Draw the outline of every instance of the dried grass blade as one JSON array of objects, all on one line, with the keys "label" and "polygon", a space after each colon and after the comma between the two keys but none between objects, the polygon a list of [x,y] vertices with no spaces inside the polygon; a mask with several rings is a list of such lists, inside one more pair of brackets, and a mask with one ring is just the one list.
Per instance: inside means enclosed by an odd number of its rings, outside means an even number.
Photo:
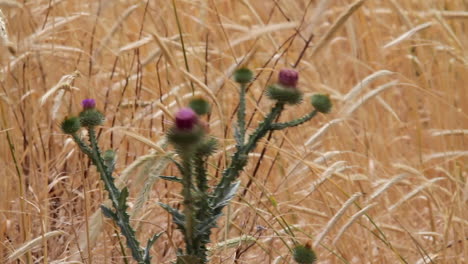
[{"label": "dried grass blade", "polygon": [[376,72],[375,72],[370,75],[366,77],[356,85],[344,96],[342,100],[346,102],[353,100],[362,90],[375,80],[381,77],[394,74],[394,72],[386,70],[380,70]]},{"label": "dried grass blade", "polygon": [[343,215],[348,208],[363,194],[361,193],[355,193],[346,201],[340,209],[329,221],[326,225],[322,232],[319,233],[313,243],[313,247],[316,248],[323,239],[336,223]]},{"label": "dried grass blade", "polygon": [[383,46],[383,49],[386,49],[398,44],[403,41],[409,38],[418,32],[427,28],[433,25],[433,22],[427,22],[422,24],[421,24],[404,33],[395,39],[391,41]]},{"label": "dried grass blade", "polygon": [[41,236],[35,238],[30,241],[29,241],[24,244],[19,248],[10,254],[7,258],[7,262],[11,262],[14,261],[34,248],[34,247],[42,245],[43,241],[43,239],[48,239],[55,236],[62,235],[67,235],[67,233],[63,231],[57,230],[49,232],[48,232]]},{"label": "dried grass blade", "polygon": [[391,212],[393,211],[400,206],[405,202],[413,197],[421,191],[427,187],[438,181],[445,179],[445,177],[437,177],[439,178],[434,178],[415,189],[409,193],[397,202],[388,208],[389,212]]},{"label": "dried grass blade", "polygon": [[120,16],[114,24],[108,34],[102,40],[100,45],[97,49],[93,56],[94,58],[98,58],[101,52],[104,47],[108,47],[108,45],[113,36],[121,26],[124,21],[140,6],[140,2],[127,8]]},{"label": "dried grass blade", "polygon": [[408,176],[408,174],[404,173],[402,174],[400,174],[388,181],[384,184],[378,189],[372,193],[366,201],[366,203],[377,198],[378,197],[388,189],[392,186],[398,182],[402,180]]},{"label": "dried grass blade", "polygon": [[451,157],[452,156],[459,157],[464,156],[468,156],[468,151],[448,151],[444,152],[439,152],[427,155],[424,155],[423,160],[423,162],[428,162],[434,159]]},{"label": "dried grass blade", "polygon": [[455,135],[468,135],[468,129],[460,129],[444,130],[440,130],[434,129],[432,130],[431,131],[431,136],[435,137],[438,136]]},{"label": "dried grass blade", "polygon": [[125,135],[137,140],[146,145],[152,148],[157,151],[157,152],[162,154],[166,154],[166,151],[157,144],[155,143],[151,140],[133,132],[127,131],[122,129],[122,130],[119,131],[121,132]]},{"label": "dried grass blade", "polygon": [[372,203],[363,208],[351,217],[346,224],[342,226],[342,228],[338,231],[336,236],[335,237],[332,242],[333,245],[337,244],[336,243],[341,237],[348,228],[358,219],[370,209],[376,205],[378,204],[376,203]]},{"label": "dried grass blade", "polygon": [[342,121],[344,119],[342,119],[338,118],[340,119],[335,119],[329,122],[324,125],[313,135],[304,143],[305,146],[309,145],[313,143],[321,136],[333,125]]},{"label": "dried grass blade", "polygon": [[394,87],[399,83],[399,82],[395,80],[380,86],[364,95],[362,98],[358,100],[355,104],[343,109],[341,112],[343,117],[349,116],[351,114],[356,110],[363,104],[380,93],[384,91],[389,88]]},{"label": "dried grass blade", "polygon": [[331,27],[325,34],[318,42],[311,51],[310,58],[312,58],[330,41],[333,36],[338,30],[347,20],[350,16],[362,6],[366,0],[358,0],[350,5],[346,11],[340,15],[340,16]]}]

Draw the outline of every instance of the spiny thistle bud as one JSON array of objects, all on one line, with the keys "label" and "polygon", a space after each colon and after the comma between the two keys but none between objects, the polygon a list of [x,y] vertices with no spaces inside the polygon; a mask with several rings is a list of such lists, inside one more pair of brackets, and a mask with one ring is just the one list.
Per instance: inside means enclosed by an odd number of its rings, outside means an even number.
[{"label": "spiny thistle bud", "polygon": [[175,126],[170,129],[167,134],[168,140],[177,146],[182,146],[182,147],[200,142],[205,132],[203,128],[200,124],[197,114],[190,108],[186,107],[181,109],[176,113],[175,120]]},{"label": "spiny thistle bud", "polygon": [[106,150],[103,155],[103,157],[104,161],[109,162],[113,162],[115,160],[116,156],[116,152],[113,150]]},{"label": "spiny thistle bud", "polygon": [[83,109],[86,110],[90,109],[94,109],[96,105],[96,103],[94,99],[84,99],[82,102]]},{"label": "spiny thistle bud", "polygon": [[292,69],[282,69],[281,71],[280,69],[278,80],[279,83],[284,86],[296,88],[298,83],[299,75],[297,71]]},{"label": "spiny thistle bud", "polygon": [[328,113],[330,112],[332,107],[332,103],[328,95],[320,94],[316,94],[311,97],[311,103],[315,109],[319,112],[324,113]]},{"label": "spiny thistle bud", "polygon": [[78,117],[72,116],[74,117],[69,117],[64,119],[61,124],[61,128],[64,133],[69,134],[73,134],[77,132],[81,127],[80,120]]},{"label": "spiny thistle bud", "polygon": [[310,264],[314,263],[317,259],[315,252],[312,250],[310,244],[305,244],[307,245],[297,245],[293,250],[293,257],[296,262],[300,264]]},{"label": "spiny thistle bud", "polygon": [[237,83],[244,84],[251,82],[253,79],[253,72],[249,69],[245,68],[241,68],[241,69],[236,70],[234,74],[234,79]]},{"label": "spiny thistle bud", "polygon": [[201,115],[207,114],[210,112],[211,108],[211,107],[207,100],[206,100],[202,97],[194,97],[190,100],[189,105],[189,106],[196,114]]},{"label": "spiny thistle bud", "polygon": [[295,88],[296,87],[289,86],[285,86],[281,84],[273,84],[268,87],[266,93],[269,98],[277,101],[292,105],[301,103],[302,101],[302,92]]},{"label": "spiny thistle bud", "polygon": [[97,110],[95,108],[96,104],[94,99],[84,99],[82,102],[83,110],[79,115],[80,121],[82,126],[87,127],[92,127],[97,126],[103,124],[104,120],[105,119],[103,114]]}]

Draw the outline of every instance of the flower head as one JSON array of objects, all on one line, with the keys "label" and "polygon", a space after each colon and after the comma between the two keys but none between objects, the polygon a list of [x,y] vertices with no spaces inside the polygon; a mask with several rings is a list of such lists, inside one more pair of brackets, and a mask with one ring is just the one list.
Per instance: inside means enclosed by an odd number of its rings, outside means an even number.
[{"label": "flower head", "polygon": [[234,74],[234,80],[237,82],[241,84],[245,84],[251,82],[253,79],[253,72],[249,69],[245,68],[241,68],[241,69],[236,70]]},{"label": "flower head", "polygon": [[314,108],[319,112],[324,113],[328,113],[330,112],[332,107],[332,103],[328,95],[320,94],[316,94],[311,97],[311,102]]},{"label": "flower head", "polygon": [[305,244],[307,245],[297,245],[293,250],[293,257],[296,262],[300,264],[310,264],[314,263],[317,259],[315,252],[312,250],[310,244]]},{"label": "flower head", "polygon": [[93,109],[97,106],[96,105],[95,99],[84,99],[82,102],[83,109],[85,110],[89,109]]},{"label": "flower head", "polygon": [[298,72],[292,69],[281,69],[279,73],[278,82],[282,85],[288,87],[296,88],[298,82],[299,76]]},{"label": "flower head", "polygon": [[177,129],[182,130],[192,130],[198,122],[198,117],[196,113],[190,108],[186,107],[181,109],[176,113],[175,120],[175,122]]},{"label": "flower head", "polygon": [[63,120],[61,124],[61,128],[64,133],[69,134],[73,134],[77,132],[81,127],[80,120],[78,117],[72,116],[74,117],[68,117]]},{"label": "flower head", "polygon": [[189,107],[197,113],[195,114],[202,115],[210,113],[211,107],[208,101],[202,97],[197,96],[192,98],[189,103]]}]

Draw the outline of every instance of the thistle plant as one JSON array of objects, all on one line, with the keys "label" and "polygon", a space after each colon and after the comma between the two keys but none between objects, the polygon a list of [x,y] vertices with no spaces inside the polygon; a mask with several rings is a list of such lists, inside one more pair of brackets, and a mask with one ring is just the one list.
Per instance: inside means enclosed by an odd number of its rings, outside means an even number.
[{"label": "thistle plant", "polygon": [[[278,82],[267,87],[266,94],[275,104],[251,134],[247,134],[246,121],[246,90],[249,83],[253,81],[253,74],[249,69],[243,68],[235,72],[234,79],[239,85],[239,105],[234,135],[236,142],[236,148],[219,180],[211,184],[206,166],[210,156],[216,152],[218,145],[217,140],[209,135],[206,123],[202,122],[202,116],[210,112],[210,104],[201,97],[192,98],[188,106],[177,111],[174,124],[167,132],[168,142],[174,147],[177,157],[173,161],[179,172],[180,177],[170,177],[162,176],[160,178],[180,183],[183,209],[179,210],[167,204],[160,203],[161,207],[171,214],[174,223],[183,235],[185,248],[178,249],[176,264],[202,264],[208,262],[208,246],[212,229],[216,227],[223,210],[235,196],[240,185],[239,176],[248,162],[248,156],[267,133],[300,125],[310,120],[319,113],[328,113],[333,105],[327,95],[317,94],[311,97],[312,110],[308,114],[288,122],[277,122],[278,118],[288,105],[295,105],[303,102],[303,94],[297,86],[299,75],[297,71],[290,69],[281,70],[278,77]],[[129,193],[126,187],[120,190],[114,184],[113,172],[115,165],[115,152],[109,149],[102,154],[98,145],[95,128],[103,123],[104,115],[96,109],[96,102],[91,98],[82,101],[83,109],[79,116],[66,118],[61,125],[63,132],[71,135],[83,153],[87,155],[98,170],[112,204],[112,208],[100,206],[104,215],[116,223],[124,237],[135,261],[139,263],[151,263],[150,249],[154,242],[160,237],[161,233],[153,235],[148,241],[145,249],[141,247],[131,226],[126,204]],[[315,253],[308,244],[302,245],[293,240],[295,246],[292,251],[295,262],[309,264],[315,261]],[[77,135],[81,128],[85,128],[89,134],[86,140]]]}]

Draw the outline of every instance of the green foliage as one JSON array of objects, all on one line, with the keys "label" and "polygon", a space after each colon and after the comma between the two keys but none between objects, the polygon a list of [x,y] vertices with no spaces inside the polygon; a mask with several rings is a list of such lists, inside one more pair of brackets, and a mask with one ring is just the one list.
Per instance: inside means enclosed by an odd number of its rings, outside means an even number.
[{"label": "green foliage", "polygon": [[66,119],[62,121],[61,126],[62,131],[67,134],[73,134],[77,132],[78,132],[81,127],[80,119],[77,117],[73,116],[73,117],[66,118]]},{"label": "green foliage", "polygon": [[[237,117],[237,125],[234,136],[236,140],[236,150],[233,154],[219,181],[214,185],[210,185],[207,164],[210,156],[216,152],[218,145],[216,138],[205,136],[206,132],[197,116],[210,112],[210,106],[204,98],[195,98],[190,101],[190,108],[182,108],[176,116],[176,124],[168,130],[167,139],[175,148],[178,158],[171,160],[179,170],[181,177],[171,176],[158,176],[162,179],[178,183],[182,186],[181,194],[183,198],[183,209],[179,210],[167,204],[159,203],[162,208],[172,215],[173,222],[183,234],[186,249],[179,249],[177,256],[177,263],[203,264],[208,262],[207,246],[210,241],[211,230],[217,227],[217,222],[222,215],[223,210],[235,196],[240,186],[239,175],[247,164],[249,155],[255,148],[260,140],[270,132],[300,125],[310,120],[319,112],[328,113],[331,108],[331,103],[327,95],[316,95],[312,97],[312,104],[316,109],[302,117],[288,122],[279,123],[275,121],[285,109],[285,104],[293,105],[302,102],[302,93],[293,86],[284,86],[280,84],[270,85],[267,90],[268,97],[274,100],[275,104],[265,118],[251,134],[247,135],[245,118],[246,108],[246,84],[253,80],[253,73],[247,69],[239,69],[234,75],[234,80],[240,84],[240,99]],[[115,167],[116,153],[112,150],[108,150],[102,155],[100,151],[94,127],[101,124],[104,120],[104,116],[94,108],[95,103],[94,99],[88,99],[83,102],[85,109],[80,113],[79,118],[74,117],[66,119],[62,122],[62,128],[65,133],[70,133],[82,152],[86,154],[97,168],[112,203],[112,208],[102,206],[101,210],[104,215],[116,223],[127,242],[127,247],[131,250],[133,258],[139,263],[151,263],[150,249],[154,242],[160,237],[161,233],[153,235],[148,241],[146,249],[140,248],[136,235],[130,224],[127,202],[129,191],[127,187],[120,190],[115,186],[114,179],[112,175]],[[307,245],[294,247],[293,254],[295,261],[302,264],[309,264],[315,261],[315,254]],[[296,71],[283,72],[283,79],[295,84],[299,75]],[[84,142],[76,133],[82,126],[88,128],[89,143]]]},{"label": "green foliage", "polygon": [[303,99],[303,95],[302,94],[297,88],[291,87],[287,87],[280,84],[274,84],[269,86],[268,87],[266,93],[269,98],[271,99],[285,104],[294,105],[301,103]]},{"label": "green foliage", "polygon": [[320,94],[316,94],[311,97],[311,103],[318,112],[324,113],[328,113],[331,111],[332,107],[332,103],[328,95]]},{"label": "green foliage", "polygon": [[199,115],[203,115],[207,114],[211,111],[211,107],[208,101],[202,97],[195,97],[191,99],[189,103],[189,107]]},{"label": "green foliage", "polygon": [[293,257],[296,262],[300,264],[310,264],[314,263],[317,259],[315,252],[311,249],[310,245],[306,244],[307,245],[297,245],[293,250]]},{"label": "green foliage", "polygon": [[183,149],[185,149],[198,143],[204,135],[204,131],[202,127],[198,125],[197,124],[193,130],[181,130],[175,127],[172,127],[167,134],[167,136],[168,140],[178,148]]},{"label": "green foliage", "polygon": [[241,84],[245,84],[251,82],[253,79],[253,73],[250,69],[246,68],[243,68],[236,70],[234,74],[234,80],[239,83]]},{"label": "green foliage", "polygon": [[81,126],[86,127],[93,127],[97,126],[102,125],[105,119],[103,114],[99,111],[93,108],[92,109],[88,109],[81,112],[80,112],[79,116],[81,124]]}]

